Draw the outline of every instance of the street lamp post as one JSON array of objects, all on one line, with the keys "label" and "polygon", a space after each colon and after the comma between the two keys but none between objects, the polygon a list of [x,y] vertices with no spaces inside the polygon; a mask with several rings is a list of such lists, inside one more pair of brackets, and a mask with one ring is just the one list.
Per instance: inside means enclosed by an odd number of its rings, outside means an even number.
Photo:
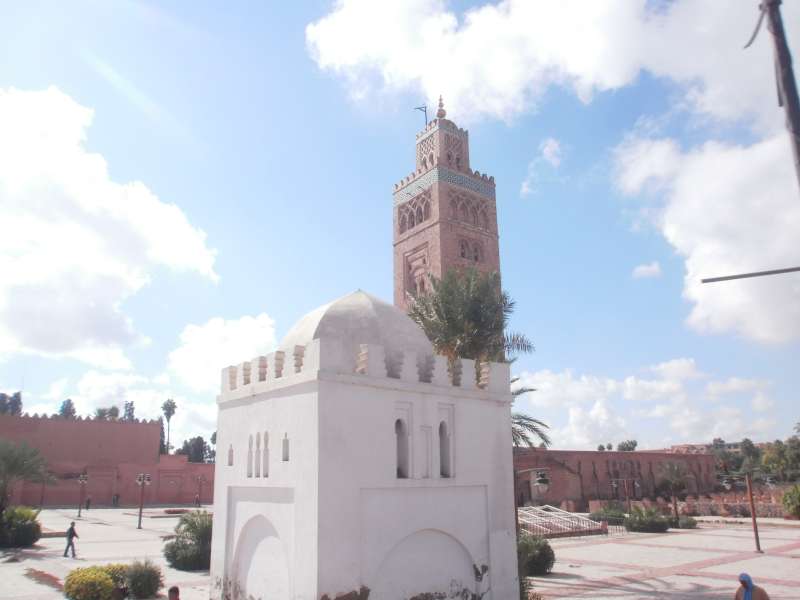
[{"label": "street lamp post", "polygon": [[140,489],[140,503],[138,517],[138,522],[137,529],[141,529],[143,507],[144,497],[144,490],[145,486],[149,486],[151,483],[151,474],[139,473],[136,478],[136,482]]},{"label": "street lamp post", "polygon": [[207,481],[204,475],[198,475],[196,478],[198,485],[198,490],[197,499],[198,497],[197,506],[198,508],[202,505],[202,487],[203,483]]},{"label": "street lamp post", "polygon": [[85,488],[88,482],[88,475],[85,473],[81,473],[78,478],[78,483],[80,487],[79,503],[78,508],[78,512],[77,517],[80,518],[81,516],[81,512],[84,500]]}]

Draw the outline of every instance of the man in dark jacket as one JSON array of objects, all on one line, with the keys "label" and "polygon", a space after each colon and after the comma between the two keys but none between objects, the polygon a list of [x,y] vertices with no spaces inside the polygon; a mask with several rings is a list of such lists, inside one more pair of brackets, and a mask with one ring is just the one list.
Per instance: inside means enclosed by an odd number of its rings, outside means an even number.
[{"label": "man in dark jacket", "polygon": [[66,532],[67,544],[63,556],[66,557],[69,550],[71,549],[72,557],[75,558],[76,556],[74,543],[74,539],[79,537],[75,529],[75,522],[71,522],[70,526]]}]

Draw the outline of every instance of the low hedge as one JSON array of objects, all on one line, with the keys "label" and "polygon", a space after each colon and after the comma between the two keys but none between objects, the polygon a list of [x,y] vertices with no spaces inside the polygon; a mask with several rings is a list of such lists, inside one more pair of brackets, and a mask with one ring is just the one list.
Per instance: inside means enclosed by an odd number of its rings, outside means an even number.
[{"label": "low hedge", "polygon": [[5,509],[0,524],[0,547],[29,547],[36,543],[41,537],[41,526],[38,520],[39,511],[23,506],[13,506]]},{"label": "low hedge", "polygon": [[670,521],[665,517],[655,508],[647,508],[633,507],[629,516],[625,518],[624,525],[627,530],[633,532],[662,533],[667,531],[670,526]]},{"label": "low hedge", "polygon": [[127,597],[138,599],[153,598],[163,586],[163,579],[161,569],[148,560],[143,562],[137,561],[129,565],[118,563],[75,569],[68,574],[64,586],[64,594],[71,600],[116,600]]},{"label": "low hedge", "polygon": [[114,580],[104,568],[95,566],[95,567],[78,568],[71,571],[66,577],[63,590],[67,598],[71,600],[113,600],[115,588]]}]

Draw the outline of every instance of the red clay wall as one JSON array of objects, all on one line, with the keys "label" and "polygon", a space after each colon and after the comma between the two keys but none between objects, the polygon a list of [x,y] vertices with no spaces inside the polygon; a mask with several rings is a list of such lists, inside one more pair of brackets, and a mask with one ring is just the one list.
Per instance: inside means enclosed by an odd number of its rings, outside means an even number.
[{"label": "red clay wall", "polygon": [[145,504],[188,504],[193,502],[196,494],[200,494],[202,503],[213,503],[214,464],[187,463],[187,456],[159,455],[160,425],[158,421],[141,422],[105,421],[0,415],[0,437],[18,443],[23,442],[40,450],[56,480],[55,484],[45,486],[27,483],[16,487],[11,502],[37,506],[43,501],[45,506],[77,505],[82,493],[76,478],[84,471],[89,477],[83,495],[91,497],[93,506],[111,505],[113,496],[118,493],[120,505],[138,505],[140,489],[136,484],[136,474],[149,473],[153,482],[145,488]]},{"label": "red clay wall", "polygon": [[[514,464],[517,477],[516,495],[518,505],[529,502],[556,505],[566,502],[573,509],[585,510],[589,500],[608,499],[626,499],[626,484],[629,498],[639,498],[652,496],[661,479],[662,467],[669,462],[684,465],[688,475],[688,493],[693,494],[705,494],[713,492],[715,481],[714,456],[700,454],[692,455],[657,452],[574,451],[566,450],[514,449]],[[536,480],[536,468],[546,469],[550,483],[548,491],[543,495],[531,490],[530,480]],[[618,486],[615,490],[611,483],[616,479]]]}]

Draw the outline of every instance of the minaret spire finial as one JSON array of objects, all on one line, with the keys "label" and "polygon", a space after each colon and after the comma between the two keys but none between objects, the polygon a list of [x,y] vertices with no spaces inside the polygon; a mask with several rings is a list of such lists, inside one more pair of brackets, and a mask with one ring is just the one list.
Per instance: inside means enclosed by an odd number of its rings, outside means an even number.
[{"label": "minaret spire finial", "polygon": [[442,97],[440,94],[437,114],[437,118],[441,119],[446,117],[446,112],[444,108]]}]

